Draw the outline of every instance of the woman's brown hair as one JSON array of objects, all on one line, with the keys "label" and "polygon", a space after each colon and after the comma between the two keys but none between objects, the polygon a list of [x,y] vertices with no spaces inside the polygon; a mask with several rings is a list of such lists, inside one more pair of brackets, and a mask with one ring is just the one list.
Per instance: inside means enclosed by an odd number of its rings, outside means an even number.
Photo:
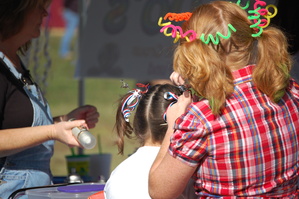
[{"label": "woman's brown hair", "polygon": [[[37,7],[40,6],[47,8],[50,4],[52,0],[0,0],[0,37],[1,41],[3,41],[17,34],[22,28],[24,24],[24,20],[27,13],[31,11],[32,9]],[[28,48],[30,44],[30,41],[29,41],[19,49],[21,52],[25,52]]]}]

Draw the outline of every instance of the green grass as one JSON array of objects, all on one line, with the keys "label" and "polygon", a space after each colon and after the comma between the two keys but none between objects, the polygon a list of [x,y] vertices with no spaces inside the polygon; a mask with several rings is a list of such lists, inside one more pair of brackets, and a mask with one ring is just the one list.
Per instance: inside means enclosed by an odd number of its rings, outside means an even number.
[{"label": "green grass", "polygon": [[[100,147],[104,153],[111,153],[112,155],[111,171],[131,153],[135,150],[137,143],[127,140],[125,150],[124,156],[118,155],[117,152],[117,147],[114,143],[116,137],[113,128],[115,120],[115,113],[117,106],[117,99],[127,91],[119,87],[121,86],[120,79],[99,78],[85,79],[84,94],[84,98],[85,104],[90,104],[96,106],[101,116],[96,128],[90,130],[96,137],[100,135],[101,141],[101,146],[97,145],[94,149],[88,150],[84,150],[85,155],[86,154],[98,153]],[[58,55],[59,44],[61,36],[50,34],[49,44],[48,48],[52,62],[51,67],[47,76],[47,86],[40,85],[45,91],[46,97],[50,105],[53,116],[59,115],[67,113],[78,106],[79,88],[79,84],[78,80],[74,78],[74,70],[75,72],[74,60],[67,60],[61,59]],[[54,155],[51,162],[51,168],[54,176],[63,176],[67,175],[67,172],[65,156],[72,154],[69,147],[56,141]],[[37,74],[43,73],[44,56],[41,54],[39,57],[39,61],[41,65]],[[132,86],[136,83],[132,80],[125,80]],[[33,70],[32,66],[29,66],[29,70]],[[43,36],[39,39],[43,40]],[[33,64],[31,60],[29,64]]]}]

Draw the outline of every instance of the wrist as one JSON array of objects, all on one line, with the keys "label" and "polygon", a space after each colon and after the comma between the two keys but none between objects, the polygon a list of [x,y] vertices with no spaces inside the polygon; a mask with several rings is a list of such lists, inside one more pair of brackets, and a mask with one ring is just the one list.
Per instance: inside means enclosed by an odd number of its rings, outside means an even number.
[{"label": "wrist", "polygon": [[66,116],[64,115],[59,115],[61,116],[57,116],[53,118],[54,123],[62,122],[67,121],[68,121]]},{"label": "wrist", "polygon": [[49,125],[48,130],[48,140],[56,140],[57,130],[56,129],[56,125],[58,124],[51,124],[53,125]]},{"label": "wrist", "polygon": [[172,127],[168,127],[167,132],[166,130],[166,135],[172,135],[174,132],[174,128]]},{"label": "wrist", "polygon": [[68,121],[67,117],[65,116],[67,115],[63,115],[59,116],[59,121],[61,122]]}]

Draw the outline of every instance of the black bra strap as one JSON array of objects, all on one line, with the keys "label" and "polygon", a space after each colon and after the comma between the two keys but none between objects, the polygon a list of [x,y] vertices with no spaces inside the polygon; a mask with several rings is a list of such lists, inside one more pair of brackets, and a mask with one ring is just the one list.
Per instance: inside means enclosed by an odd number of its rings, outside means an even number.
[{"label": "black bra strap", "polygon": [[[0,58],[0,72],[4,74],[7,77],[16,85],[22,89],[25,84],[24,80],[23,82],[22,80],[22,79],[23,78],[19,79],[16,77],[15,76],[10,70],[6,63]],[[28,75],[28,76],[30,79],[30,80],[32,79],[28,70],[26,69],[24,69]]]}]

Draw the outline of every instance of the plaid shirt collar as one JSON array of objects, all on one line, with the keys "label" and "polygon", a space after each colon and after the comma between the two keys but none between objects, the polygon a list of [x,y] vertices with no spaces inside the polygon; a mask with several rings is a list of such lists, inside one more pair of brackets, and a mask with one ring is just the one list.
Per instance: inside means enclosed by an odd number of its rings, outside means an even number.
[{"label": "plaid shirt collar", "polygon": [[232,72],[232,74],[234,78],[234,84],[236,85],[247,82],[252,80],[252,73],[254,66],[255,65],[249,65],[243,68]]}]

